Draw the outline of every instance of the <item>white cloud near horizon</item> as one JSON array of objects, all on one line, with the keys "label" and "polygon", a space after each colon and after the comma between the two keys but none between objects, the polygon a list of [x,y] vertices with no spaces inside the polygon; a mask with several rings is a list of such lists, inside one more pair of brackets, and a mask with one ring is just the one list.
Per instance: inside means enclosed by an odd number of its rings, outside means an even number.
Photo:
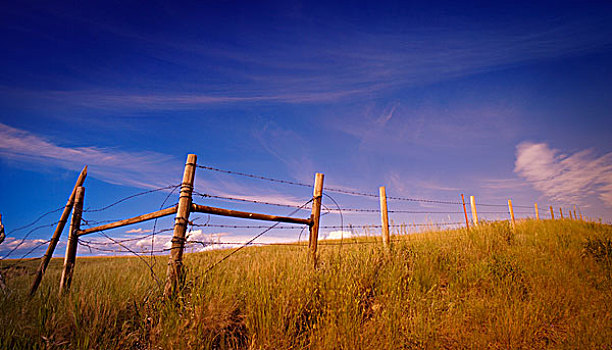
[{"label": "white cloud near horizon", "polygon": [[27,164],[36,163],[40,165],[52,166],[75,171],[81,170],[84,165],[88,165],[88,175],[112,184],[127,185],[142,188],[152,188],[165,186],[178,181],[181,164],[168,155],[155,152],[130,152],[107,148],[89,146],[79,147],[62,146],[42,136],[36,135],[28,131],[15,128],[0,122],[0,158]]},{"label": "white cloud near horizon", "polygon": [[550,199],[559,201],[569,204],[585,204],[589,199],[594,197],[599,199],[608,207],[612,207],[612,153],[608,153],[598,157],[592,150],[585,150],[570,154],[564,154],[560,151],[551,147],[545,143],[539,143],[523,142],[517,146],[515,167],[514,171],[521,177],[528,181],[535,189],[541,192]]},{"label": "white cloud near horizon", "polygon": [[353,233],[349,231],[346,231],[339,230],[335,231],[331,231],[326,233],[323,233],[321,239],[330,240],[338,240],[351,238],[353,237]]},{"label": "white cloud near horizon", "polygon": [[138,229],[131,229],[125,232],[128,233],[148,233],[153,231],[150,229],[136,228]]}]

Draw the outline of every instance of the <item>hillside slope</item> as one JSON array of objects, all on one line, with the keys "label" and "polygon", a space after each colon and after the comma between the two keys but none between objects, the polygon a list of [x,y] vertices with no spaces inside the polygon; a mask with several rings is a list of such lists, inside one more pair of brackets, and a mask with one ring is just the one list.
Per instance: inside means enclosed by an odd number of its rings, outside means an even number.
[{"label": "hillside slope", "polygon": [[[321,246],[320,266],[315,272],[309,264],[304,246],[279,246],[247,248],[217,266],[207,276],[202,273],[227,252],[217,251],[187,255],[185,263],[188,269],[185,289],[178,300],[164,301],[148,267],[137,258],[78,258],[71,294],[61,299],[56,296],[62,260],[53,259],[41,289],[32,301],[26,295],[36,262],[26,263],[26,269],[3,269],[12,293],[0,297],[0,348],[113,348],[156,349],[160,348],[339,349],[476,348],[612,348],[612,226],[560,220],[520,222],[514,233],[506,222],[485,224],[471,231],[457,230],[394,237],[392,249],[387,252],[373,237]],[[162,282],[165,275],[166,257],[158,257],[152,269]],[[1,268],[10,262],[0,262]]]}]

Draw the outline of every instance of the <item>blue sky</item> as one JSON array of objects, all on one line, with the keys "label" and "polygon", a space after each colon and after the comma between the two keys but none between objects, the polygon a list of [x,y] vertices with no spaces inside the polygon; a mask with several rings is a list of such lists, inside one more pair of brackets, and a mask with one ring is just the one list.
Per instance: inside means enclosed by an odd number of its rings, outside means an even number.
[{"label": "blue sky", "polygon": [[[0,210],[10,241],[17,242],[29,230],[10,231],[63,204],[81,167],[90,166],[85,207],[97,208],[133,193],[179,182],[186,153],[197,153],[200,164],[308,183],[312,183],[315,172],[324,172],[326,185],[374,193],[384,184],[389,195],[457,201],[460,193],[476,196],[481,203],[505,204],[509,197],[518,205],[579,206],[584,214],[609,221],[612,204],[612,6],[605,2],[527,2],[523,3],[389,2],[200,2],[177,4],[162,2],[21,2],[4,5],[0,20],[0,41]],[[300,204],[310,196],[310,189],[275,185],[201,170],[195,175],[198,192]],[[168,193],[160,192],[120,204],[105,212],[88,214],[91,221],[121,218],[159,209]],[[403,215],[390,215],[396,223],[461,222],[461,215]],[[286,215],[287,209],[196,198],[202,204]],[[223,240],[243,240],[257,231],[204,227],[200,235],[222,235]],[[344,208],[377,208],[377,200],[332,194]],[[416,203],[390,202],[390,210],[458,210]],[[345,213],[343,223],[378,224],[379,215]],[[113,237],[127,238],[152,229],[152,223],[109,232]],[[265,235],[270,240],[295,240],[300,230],[277,230]],[[50,229],[31,232],[23,249],[36,239],[49,239]],[[210,218],[210,224],[251,224],[240,220]],[[340,217],[332,213],[323,217],[323,225],[339,225]],[[57,221],[56,214],[43,218],[41,224]],[[507,216],[482,213],[484,218],[495,219]],[[11,243],[8,239],[0,250],[5,253]],[[159,224],[165,228],[172,224],[164,219]]]}]

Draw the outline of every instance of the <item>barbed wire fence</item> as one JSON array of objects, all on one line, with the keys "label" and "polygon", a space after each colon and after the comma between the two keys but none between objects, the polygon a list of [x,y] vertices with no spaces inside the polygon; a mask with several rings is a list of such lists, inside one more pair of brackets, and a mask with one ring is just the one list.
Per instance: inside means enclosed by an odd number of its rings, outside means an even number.
[{"label": "barbed wire fence", "polygon": [[[335,216],[340,223],[336,225],[319,225],[320,229],[335,230],[340,233],[340,243],[332,240],[321,242],[320,246],[330,246],[346,244],[369,244],[380,243],[376,240],[354,240],[346,242],[342,239],[345,234],[349,237],[359,237],[355,230],[362,230],[368,235],[369,230],[381,229],[385,227],[393,228],[396,236],[391,242],[401,241],[399,235],[424,230],[439,230],[445,228],[459,228],[464,226],[463,215],[468,216],[464,209],[465,203],[453,200],[397,196],[386,196],[386,200],[394,203],[387,212],[396,216],[402,224],[395,224],[393,220],[388,225],[361,224],[347,223],[345,216],[349,214],[357,214],[361,220],[371,214],[381,214],[381,209],[368,205],[360,206],[350,205],[344,206],[342,198],[346,196],[369,200],[380,199],[380,194],[364,191],[324,185],[322,195],[334,204],[333,206],[321,205],[324,212],[321,216]],[[211,222],[210,213],[205,223],[198,223],[200,216],[187,222],[190,231],[183,243],[187,246],[199,246],[200,250],[233,247],[230,252],[206,268],[205,274],[247,246],[288,246],[305,247],[306,243],[300,242],[305,227],[282,225],[280,221],[270,225],[240,225]],[[151,230],[142,231],[142,235],[132,235],[128,238],[114,238],[104,230],[98,230],[97,235],[104,240],[78,238],[78,244],[87,249],[91,253],[131,255],[137,257],[149,270],[151,278],[160,290],[163,284],[155,272],[156,260],[155,254],[166,254],[173,249],[157,244],[160,235],[174,231],[174,227],[158,228],[159,217],[155,217]],[[300,204],[293,200],[279,201],[255,199],[251,196],[200,192],[192,188],[192,195],[205,200],[209,200],[293,209],[287,216],[291,216],[303,210],[311,210],[312,199]],[[176,207],[177,203],[166,205],[172,195],[185,184],[181,183],[152,189],[125,196],[114,202],[97,208],[88,207],[82,210],[83,214],[102,213],[132,199],[159,192],[168,192],[159,207],[159,211]],[[301,182],[194,164],[198,169],[278,184],[313,189],[312,185]],[[44,213],[28,224],[17,228],[11,231],[11,236],[25,229],[31,228],[0,260],[6,260],[25,243],[34,232],[57,225],[58,222],[32,227],[47,216],[65,209],[66,205]],[[211,231],[207,239],[189,239],[196,234],[194,228],[201,230],[211,229],[258,230],[251,237],[242,242],[221,241],[220,236]],[[257,242],[257,240],[273,230],[301,230],[296,241],[284,242]],[[508,219],[509,212],[507,204],[487,203],[478,203],[477,206],[488,208],[477,214],[491,215],[497,219],[503,218]],[[513,214],[521,218],[534,217],[534,207],[526,205],[514,205]],[[41,240],[18,259],[11,262],[15,266],[23,262],[25,258],[41,247],[50,242]],[[88,220],[82,217],[82,223],[87,227],[108,223],[115,223],[121,220]],[[410,222],[405,215],[425,215],[425,222]],[[539,210],[539,217],[554,218],[551,205],[551,214],[546,210]],[[417,204],[420,208],[405,208],[405,204]],[[150,244],[144,249],[144,240],[150,240]],[[446,215],[447,220],[440,220],[439,215]],[[134,242],[138,243],[139,250],[134,248]],[[332,238],[331,230],[326,238]],[[4,269],[14,266],[8,265]]]}]

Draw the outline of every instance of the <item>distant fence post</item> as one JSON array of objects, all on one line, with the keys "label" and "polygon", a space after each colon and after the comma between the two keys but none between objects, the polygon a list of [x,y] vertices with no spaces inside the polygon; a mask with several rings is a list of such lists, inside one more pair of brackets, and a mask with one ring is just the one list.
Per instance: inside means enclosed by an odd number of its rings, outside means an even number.
[{"label": "distant fence post", "polygon": [[536,203],[538,202],[534,203],[535,213],[536,220],[540,221],[538,220],[540,220],[539,215],[538,204]]},{"label": "distant fence post", "polygon": [[508,200],[508,204],[511,220],[512,228],[515,229],[516,227],[516,225],[514,213],[511,199]]},{"label": "distant fence post", "polygon": [[83,185],[84,182],[87,175],[87,165],[82,170],[68,199],[55,230],[45,254],[42,259],[39,267],[35,275],[35,277],[30,288],[30,296],[33,296],[37,290],[45,273],[47,267],[55,249],[73,206],[77,188]]},{"label": "distant fence post", "polygon": [[76,189],[74,205],[72,213],[69,235],[66,250],[63,269],[60,282],[59,294],[61,295],[68,292],[70,288],[76,260],[76,255],[78,243],[78,232],[80,229],[80,224],[81,220],[85,189],[81,185]]},{"label": "distant fence post", "polygon": [[583,220],[582,214],[580,208],[579,211],[580,221],[584,221]]},{"label": "distant fence post", "polygon": [[469,221],[467,213],[465,201],[463,192],[461,195],[461,197],[462,203],[465,217],[466,223],[466,227],[468,231],[469,229]]},{"label": "distant fence post", "polygon": [[559,211],[561,220],[562,219],[564,219],[562,209],[560,206]]},{"label": "distant fence post", "polygon": [[170,297],[179,287],[183,277],[182,261],[185,238],[192,201],[192,194],[194,187],[195,171],[197,163],[197,156],[194,154],[189,154],[186,162],[182,181],[174,227],[171,250],[167,270],[167,278],[164,290],[164,297]]},{"label": "distant fence post", "polygon": [[551,219],[554,220],[554,213],[553,208],[551,205],[550,208]]},{"label": "distant fence post", "polygon": [[574,220],[578,220],[578,218],[576,214],[576,206],[574,206],[573,215],[574,213]]},{"label": "distant fence post", "polygon": [[569,216],[570,220],[573,220],[572,212],[571,208],[567,211],[569,212]]},{"label": "distant fence post", "polygon": [[384,186],[379,187],[380,207],[381,214],[382,234],[383,246],[388,248],[390,239],[389,236],[389,224],[387,204],[386,190]]},{"label": "distant fence post", "polygon": [[313,195],[311,216],[311,220],[309,242],[310,253],[315,269],[317,266],[317,253],[318,237],[321,205],[323,189],[324,174],[320,173],[316,173],[315,177],[315,181],[313,191]]},{"label": "distant fence post", "polygon": [[474,226],[478,226],[478,218],[477,214],[475,198],[474,196],[470,196],[471,211],[473,223],[474,223]]}]

